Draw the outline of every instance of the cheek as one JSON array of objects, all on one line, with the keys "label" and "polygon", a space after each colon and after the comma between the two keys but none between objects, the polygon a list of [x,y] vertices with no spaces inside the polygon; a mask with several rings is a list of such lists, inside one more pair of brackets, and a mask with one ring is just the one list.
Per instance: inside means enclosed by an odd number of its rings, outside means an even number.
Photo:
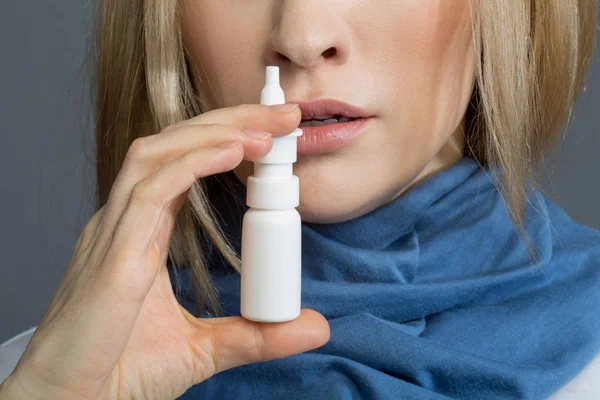
[{"label": "cheek", "polygon": [[472,29],[468,0],[417,1],[411,0],[404,3],[405,9],[394,34],[397,39],[392,47],[394,67],[387,76],[393,76],[396,81],[389,86],[395,92],[389,94],[391,98],[397,99],[398,108],[388,110],[402,116],[396,120],[403,126],[396,126],[395,132],[405,132],[409,137],[407,139],[431,148],[430,153],[436,149],[454,133],[463,116],[471,94],[473,75],[473,50],[471,44]]},{"label": "cheek", "polygon": [[468,0],[444,0],[443,4],[431,10],[430,22],[428,28],[424,33],[424,48],[430,51],[423,51],[422,58],[424,63],[430,66],[426,77],[429,81],[428,88],[430,92],[431,109],[436,111],[436,118],[431,120],[436,123],[432,126],[433,132],[451,131],[446,134],[451,134],[456,128],[462,119],[472,91],[474,71],[474,52],[472,38],[472,26]]},{"label": "cheek", "polygon": [[258,28],[266,24],[257,23],[250,26],[248,24],[260,17],[232,11],[228,2],[212,0],[194,1],[184,1],[181,25],[182,29],[182,38],[186,46],[191,67],[196,92],[203,101],[203,111],[234,105],[249,101],[241,96],[245,93],[257,93],[256,83],[248,79],[246,71],[251,71],[259,58],[260,43],[264,43],[265,32]]}]

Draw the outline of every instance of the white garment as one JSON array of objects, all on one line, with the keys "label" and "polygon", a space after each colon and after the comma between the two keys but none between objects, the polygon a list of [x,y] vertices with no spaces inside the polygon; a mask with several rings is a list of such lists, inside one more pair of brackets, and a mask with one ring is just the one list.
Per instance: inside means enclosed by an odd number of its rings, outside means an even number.
[{"label": "white garment", "polygon": [[[596,400],[600,399],[600,353],[584,370],[570,382],[549,398],[551,400]],[[30,339],[34,334],[36,327],[33,327],[9,340],[0,346],[0,383],[11,373],[25,349]]]},{"label": "white garment", "polygon": [[17,335],[0,346],[0,382],[4,381],[12,372],[25,349],[28,343],[35,331],[36,327],[33,327]]}]

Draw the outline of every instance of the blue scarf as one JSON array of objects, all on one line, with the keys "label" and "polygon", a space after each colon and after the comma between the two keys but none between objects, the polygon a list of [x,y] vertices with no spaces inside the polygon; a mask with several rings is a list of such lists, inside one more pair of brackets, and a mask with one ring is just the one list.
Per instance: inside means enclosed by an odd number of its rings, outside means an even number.
[{"label": "blue scarf", "polygon": [[[535,263],[529,258],[526,246],[513,226],[488,169],[480,167],[472,158],[465,158],[452,167],[414,186],[400,198],[354,220],[332,224],[303,223],[303,264],[302,307],[314,308],[329,320],[332,338],[325,346],[306,353],[272,361],[241,366],[219,374],[189,389],[180,399],[449,399],[545,398],[568,382],[600,351],[600,233],[573,222],[559,207],[537,192],[532,190],[524,224],[537,257]],[[226,313],[239,316],[240,276],[213,251],[210,265],[216,265],[213,277]],[[239,251],[241,219],[245,210],[243,185],[238,181],[237,201],[231,191],[213,199],[224,220],[224,229]],[[195,300],[189,296],[179,299],[182,305],[193,312]],[[185,269],[180,276],[185,287],[191,283]]]}]

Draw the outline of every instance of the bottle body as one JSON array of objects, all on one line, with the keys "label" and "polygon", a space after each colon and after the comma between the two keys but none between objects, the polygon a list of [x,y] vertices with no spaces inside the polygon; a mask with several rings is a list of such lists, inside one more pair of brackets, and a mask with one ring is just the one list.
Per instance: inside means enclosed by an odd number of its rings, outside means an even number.
[{"label": "bottle body", "polygon": [[260,322],[281,322],[293,320],[300,315],[301,307],[301,217],[295,208],[283,209],[267,209],[249,208],[244,216],[242,227],[242,242],[241,301],[241,313],[244,318]]}]

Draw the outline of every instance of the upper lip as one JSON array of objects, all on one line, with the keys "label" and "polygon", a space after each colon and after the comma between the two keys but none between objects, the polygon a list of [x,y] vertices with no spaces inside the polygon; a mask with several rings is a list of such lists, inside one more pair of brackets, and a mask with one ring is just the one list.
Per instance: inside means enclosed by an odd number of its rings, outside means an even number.
[{"label": "upper lip", "polygon": [[291,101],[289,102],[298,104],[302,114],[302,119],[305,120],[319,116],[330,115],[339,115],[351,118],[364,118],[372,116],[371,114],[359,107],[334,99],[318,99],[313,101],[305,102]]}]

